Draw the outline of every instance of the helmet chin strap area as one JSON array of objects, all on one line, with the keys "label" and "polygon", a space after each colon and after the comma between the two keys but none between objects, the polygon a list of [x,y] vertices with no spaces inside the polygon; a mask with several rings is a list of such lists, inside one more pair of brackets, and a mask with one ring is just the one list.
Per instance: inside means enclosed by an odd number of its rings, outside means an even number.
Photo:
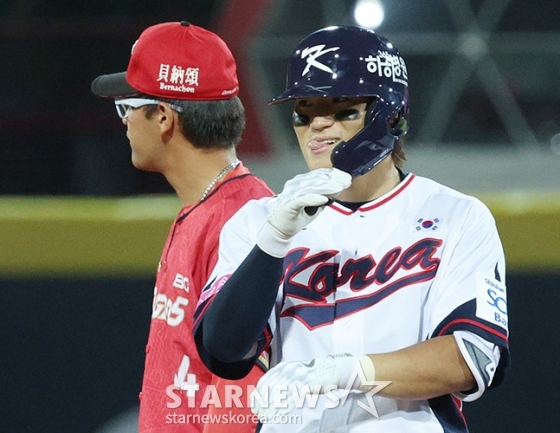
[{"label": "helmet chin strap area", "polygon": [[[381,101],[371,103],[366,116],[366,126],[353,137],[336,145],[331,154],[331,161],[334,167],[350,174],[354,177],[360,176],[368,172],[392,153],[396,141],[407,133],[407,121],[400,113],[400,109],[397,110]],[[393,118],[398,115],[397,122],[393,125]]]}]

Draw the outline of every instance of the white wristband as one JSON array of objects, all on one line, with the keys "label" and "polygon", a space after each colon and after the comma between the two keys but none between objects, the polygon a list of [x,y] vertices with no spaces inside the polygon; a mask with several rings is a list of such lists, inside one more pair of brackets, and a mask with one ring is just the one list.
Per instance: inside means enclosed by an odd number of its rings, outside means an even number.
[{"label": "white wristband", "polygon": [[[347,354],[340,354],[336,355],[330,355],[333,359],[337,367],[339,375],[339,381],[338,385],[340,389],[346,389],[346,388],[358,390],[365,392],[369,391],[374,387],[375,373],[375,367],[369,356],[365,355],[357,357]],[[362,383],[362,378],[366,383]]]},{"label": "white wristband", "polygon": [[361,367],[366,384],[360,382],[358,388],[360,391],[367,392],[374,388],[375,374],[375,367],[373,362],[369,356],[365,355],[358,357],[358,359]]}]

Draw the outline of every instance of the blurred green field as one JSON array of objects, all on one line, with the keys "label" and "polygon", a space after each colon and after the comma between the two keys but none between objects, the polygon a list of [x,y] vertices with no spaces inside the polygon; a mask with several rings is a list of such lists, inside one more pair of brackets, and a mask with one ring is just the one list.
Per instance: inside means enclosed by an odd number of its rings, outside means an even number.
[{"label": "blurred green field", "polygon": [[172,222],[180,208],[180,203],[175,196],[149,196],[138,198],[106,198],[100,199],[86,198],[0,197],[0,275],[8,277],[44,277],[149,276],[154,275],[163,245]]},{"label": "blurred green field", "polygon": [[[176,196],[166,195],[128,198],[4,197],[0,197],[0,276],[23,278],[42,277],[149,276],[154,275],[162,248],[171,224],[181,206]],[[518,192],[470,193],[485,202],[495,216],[506,254],[508,271],[521,272],[552,272],[560,270],[560,193],[532,192]]]}]

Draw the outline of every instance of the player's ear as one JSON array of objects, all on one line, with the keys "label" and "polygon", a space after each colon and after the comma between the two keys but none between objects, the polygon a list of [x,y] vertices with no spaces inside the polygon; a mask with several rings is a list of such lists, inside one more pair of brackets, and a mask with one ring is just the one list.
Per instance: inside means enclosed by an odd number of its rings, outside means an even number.
[{"label": "player's ear", "polygon": [[175,127],[176,123],[175,113],[173,109],[170,108],[168,104],[164,103],[159,103],[157,109],[157,114],[158,124],[162,135],[168,135],[173,133],[173,128]]}]

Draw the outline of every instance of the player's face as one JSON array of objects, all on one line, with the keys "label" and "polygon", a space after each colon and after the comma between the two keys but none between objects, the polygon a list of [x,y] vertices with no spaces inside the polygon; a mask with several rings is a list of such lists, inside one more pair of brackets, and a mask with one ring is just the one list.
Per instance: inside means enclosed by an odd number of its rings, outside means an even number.
[{"label": "player's face", "polygon": [[342,141],[347,141],[363,128],[368,98],[341,98],[322,98],[296,99],[294,109],[292,121],[301,150],[308,166],[311,170],[319,168],[327,168],[332,167],[330,156],[334,147]]},{"label": "player's face", "polygon": [[142,107],[130,110],[128,117],[122,120],[127,127],[127,131],[126,135],[129,140],[132,152],[131,158],[134,166],[139,169],[147,171],[158,171],[159,151],[161,150],[160,143],[160,131],[157,123],[156,116],[152,116],[150,119],[146,118],[146,111],[147,107]]}]

